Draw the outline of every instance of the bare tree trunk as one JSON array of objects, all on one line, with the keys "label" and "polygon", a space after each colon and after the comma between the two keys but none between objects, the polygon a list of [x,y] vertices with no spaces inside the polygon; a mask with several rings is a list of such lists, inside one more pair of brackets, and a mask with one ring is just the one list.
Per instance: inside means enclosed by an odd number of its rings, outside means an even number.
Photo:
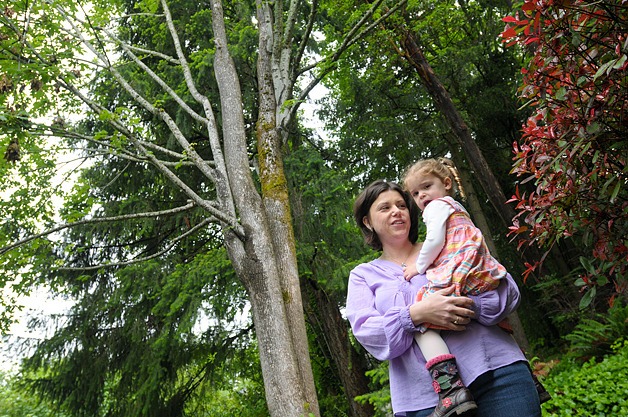
[{"label": "bare tree trunk", "polygon": [[231,187],[237,212],[246,234],[245,240],[227,239],[227,248],[235,269],[249,293],[258,343],[267,403],[272,417],[320,416],[309,356],[303,311],[297,271],[294,236],[292,231],[286,183],[283,168],[275,118],[276,104],[270,64],[273,24],[268,5],[258,0],[258,15],[260,31],[260,54],[258,61],[260,113],[257,131],[262,196],[259,195],[253,183],[246,154],[246,133],[244,125],[241,92],[236,70],[228,51],[221,4],[221,0],[212,0],[213,25],[216,45],[215,67],[221,98],[226,169],[229,176],[229,183],[221,185]]},{"label": "bare tree trunk", "polygon": [[338,308],[338,304],[332,300],[324,290],[318,286],[314,280],[308,280],[304,285],[304,292],[313,298],[315,308],[306,308],[310,322],[321,330],[324,335],[324,340],[318,342],[323,344],[323,351],[326,351],[333,363],[343,387],[348,400],[352,417],[370,417],[374,415],[374,407],[370,404],[361,404],[355,401],[355,397],[371,392],[369,385],[369,380],[366,374],[368,367],[364,356],[359,354],[351,344],[349,334],[347,321],[342,316]]},{"label": "bare tree trunk", "polygon": [[[289,54],[291,45],[282,45],[278,52],[274,32],[282,33],[273,26],[272,10],[268,2],[257,0],[257,11],[260,30],[259,41],[258,73],[259,97],[259,114],[257,130],[259,168],[264,208],[268,217],[275,250],[275,257],[281,260],[279,266],[281,290],[285,306],[288,323],[291,332],[292,348],[296,354],[297,366],[305,412],[320,415],[310,359],[307,335],[297,266],[295,237],[293,232],[287,181],[285,176],[281,151],[281,140],[277,118],[279,104],[278,100],[287,100],[292,96],[282,97],[275,85],[273,74],[287,72],[283,67],[273,69],[273,57],[278,54]],[[293,86],[281,83],[279,89],[291,91]],[[278,5],[279,11],[283,8]]]}]

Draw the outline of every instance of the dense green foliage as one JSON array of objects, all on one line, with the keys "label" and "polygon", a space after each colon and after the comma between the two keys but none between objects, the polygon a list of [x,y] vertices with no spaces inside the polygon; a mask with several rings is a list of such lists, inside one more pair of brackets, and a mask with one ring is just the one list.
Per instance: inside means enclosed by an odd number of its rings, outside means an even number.
[{"label": "dense green foliage", "polygon": [[628,307],[618,302],[610,308],[606,314],[598,314],[593,318],[585,318],[578,324],[572,332],[564,337],[570,343],[568,355],[580,361],[588,359],[592,357],[601,357],[612,352],[612,347],[623,340],[628,334]]},{"label": "dense green foliage", "polygon": [[374,389],[373,391],[358,397],[358,401],[367,402],[374,405],[375,411],[374,417],[383,417],[388,416],[392,413],[390,401],[391,402],[389,384],[388,362],[383,362],[366,373],[372,381],[375,387],[379,387],[379,389]]},{"label": "dense green foliage", "polygon": [[[65,325],[57,330],[53,337],[40,343],[35,354],[25,361],[25,369],[44,370],[25,377],[24,381],[55,402],[79,415],[179,415],[188,399],[197,395],[196,388],[208,385],[218,371],[227,371],[230,367],[222,364],[231,360],[249,360],[244,353],[250,337],[250,326],[244,318],[238,319],[244,300],[243,292],[234,279],[222,250],[196,257],[187,264],[176,263],[170,272],[154,262],[144,262],[141,267],[130,266],[121,271],[115,278],[93,277],[81,275],[70,289],[78,301]],[[257,375],[255,366],[242,369],[241,378]],[[77,380],[84,391],[81,395],[77,390]]]},{"label": "dense green foliage", "polygon": [[65,417],[68,415],[61,412],[50,404],[44,402],[24,389],[19,382],[19,378],[15,375],[0,372],[0,417]]},{"label": "dense green foliage", "polygon": [[628,399],[625,394],[628,390],[628,343],[624,341],[615,344],[615,353],[604,357],[601,362],[597,362],[596,358],[592,358],[583,365],[574,362],[562,363],[551,371],[548,377],[543,382],[553,398],[542,406],[544,417],[589,416],[593,417],[624,416],[628,415]]},{"label": "dense green foliage", "polygon": [[[36,141],[21,141],[19,160],[14,153],[13,130],[1,135],[9,162],[1,168],[16,174],[14,182],[0,185],[12,197],[1,208],[4,228],[0,248],[61,221],[74,226],[56,235],[47,234],[2,251],[2,284],[25,265],[31,266],[15,288],[25,293],[33,282],[43,283],[53,291],[78,300],[51,338],[42,341],[25,364],[27,385],[76,415],[182,415],[217,408],[223,398],[222,413],[238,414],[237,408],[266,414],[258,360],[250,360],[257,348],[248,313],[245,293],[228,260],[219,228],[206,226],[214,219],[198,208],[192,208],[181,186],[191,185],[209,203],[217,198],[213,183],[191,166],[189,149],[181,151],[172,132],[159,123],[160,112],[167,112],[201,159],[212,160],[207,129],[189,114],[203,107],[192,99],[180,72],[164,56],[176,57],[159,2],[96,2],[88,20],[75,21],[94,47],[92,53],[116,63],[112,71],[83,72],[73,65],[83,57],[68,55],[50,62],[37,55],[42,45],[39,29],[61,32],[58,19],[76,10],[58,4],[43,12],[17,0],[5,9],[2,58],[15,65],[5,67],[2,99],[11,104],[23,99],[25,110],[39,104],[39,79],[29,86],[30,75],[23,61],[39,68],[55,68],[58,79],[45,85],[49,101],[40,107],[58,113],[55,123],[40,128],[73,151],[72,157],[88,162],[72,177],[73,188],[59,199],[64,203],[57,217],[51,204],[24,204],[18,197],[29,192],[51,201],[55,190],[39,165],[50,163],[50,173],[56,173],[53,151],[29,165]],[[330,301],[338,312],[344,275],[337,267],[363,249],[344,215],[351,192],[342,200],[334,200],[324,191],[329,208],[317,201],[320,196],[312,187],[295,199],[299,224],[319,233],[302,233],[302,273],[316,289],[327,284],[338,289]],[[256,82],[257,28],[253,23],[256,10],[253,2],[225,4],[225,18],[232,56],[239,69],[251,161],[256,158],[254,143],[258,93]],[[196,86],[214,102],[220,102],[214,75],[215,42],[208,4],[177,2],[170,5],[174,24],[183,40]],[[341,384],[330,373],[329,351],[320,347],[320,390],[327,398],[322,405],[347,413],[347,403]],[[51,108],[58,92],[69,90],[90,92],[84,101],[94,110],[75,122],[70,107]],[[313,169],[308,175],[318,180],[334,175],[307,143],[297,146],[302,134],[294,124],[293,152],[304,151]],[[175,172],[183,184],[175,184],[148,161],[156,154]],[[162,78],[175,94],[165,94],[162,86],[133,60],[125,42],[133,45],[136,58]],[[103,44],[108,21],[126,13],[116,26],[118,43]],[[28,183],[36,177],[47,194],[34,187],[19,189],[20,180]],[[133,152],[134,139],[151,149],[139,158]],[[324,233],[335,234],[344,239],[325,247]],[[223,124],[223,107],[216,106],[216,124]],[[69,49],[76,44],[61,36],[53,37]],[[16,134],[29,135],[32,124],[23,124]],[[138,104],[138,96],[154,105],[153,111]],[[316,324],[318,309],[313,304],[311,321]],[[128,81],[131,88],[120,88],[120,77]],[[302,185],[295,181],[294,193],[298,196]],[[296,171],[293,178],[305,178],[304,172]],[[321,220],[328,228],[313,227]],[[43,18],[32,26],[31,17]],[[340,181],[337,190],[349,189]],[[90,218],[110,220],[89,223]],[[51,326],[45,320],[33,325]],[[312,337],[313,345],[325,339]],[[132,217],[127,213],[149,213]],[[3,298],[8,308],[14,303]],[[20,44],[26,35],[29,44]],[[299,18],[307,18],[306,9]]]},{"label": "dense green foliage", "polygon": [[[75,42],[58,27],[64,13],[74,13],[74,3],[45,10],[17,0],[8,4],[1,17],[2,67],[2,146],[7,149],[7,163],[1,163],[3,197],[0,248],[62,222],[76,225],[55,236],[46,235],[5,252],[1,258],[0,286],[15,277],[14,290],[27,293],[32,283],[42,283],[56,293],[77,301],[56,329],[48,319],[31,322],[32,328],[54,330],[54,335],[38,344],[35,354],[24,362],[23,386],[34,390],[74,415],[194,415],[211,409],[233,414],[238,409],[251,410],[251,415],[268,415],[257,350],[245,293],[229,262],[218,227],[201,227],[208,224],[202,209],[180,209],[190,202],[184,193],[145,159],[133,157],[130,139],[111,127],[125,122],[134,135],[151,142],[156,154],[172,146],[175,138],[114,81],[111,71],[85,71]],[[90,19],[81,26],[86,33],[127,11],[128,19],[118,26],[120,40],[175,56],[156,2],[95,2]],[[210,75],[215,48],[207,21],[209,10],[193,2],[173,4],[174,22],[188,40],[190,59],[199,87],[209,92],[217,88]],[[206,130],[186,114],[145,72],[118,55],[116,71],[131,81],[136,92],[173,114],[184,134],[193,139],[201,157],[211,160]],[[228,25],[239,26],[233,33],[234,57],[242,67],[253,67],[257,39],[250,21],[251,5],[241,2],[226,9]],[[216,199],[212,184],[189,165],[188,154],[177,152],[170,166],[187,183],[197,185],[206,199]],[[169,82],[173,89],[198,111],[200,106],[187,95],[181,74],[166,65],[156,66],[158,59],[147,52],[141,59]],[[66,172],[71,188],[50,186],[63,168],[56,161],[69,159],[55,151],[66,148],[83,164],[75,173]],[[66,87],[70,85],[90,93],[91,104],[100,110],[76,120],[71,113],[79,111]],[[251,109],[255,100],[254,73],[243,71],[245,105]],[[94,53],[116,55],[96,34]],[[14,302],[2,298],[8,322]],[[119,218],[119,220],[89,224],[91,218]],[[253,126],[255,113],[251,110],[247,123]],[[19,158],[10,153],[18,142]],[[158,213],[146,216],[131,216],[127,213]],[[33,119],[52,114],[53,120]]]},{"label": "dense green foliage", "polygon": [[[590,416],[596,416],[603,417],[628,415],[628,400],[625,394],[628,390],[628,344],[625,340],[624,333],[609,346],[606,354],[596,357],[591,357],[584,363],[575,357],[571,356],[565,358],[557,364],[553,362],[546,365],[547,369],[543,369],[545,364],[540,364],[542,382],[552,396],[552,400],[542,405],[543,417]],[[386,406],[390,399],[390,391],[385,388],[363,396],[360,400],[371,402],[377,406],[378,412],[375,416],[388,416]],[[384,384],[388,383],[388,376],[386,362],[368,373],[372,379]]]}]

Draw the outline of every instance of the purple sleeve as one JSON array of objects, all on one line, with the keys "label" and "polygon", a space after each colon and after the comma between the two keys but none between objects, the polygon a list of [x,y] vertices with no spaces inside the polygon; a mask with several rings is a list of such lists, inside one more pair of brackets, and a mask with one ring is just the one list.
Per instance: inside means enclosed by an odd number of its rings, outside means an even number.
[{"label": "purple sleeve", "polygon": [[346,315],[356,339],[366,350],[379,360],[386,360],[397,357],[406,352],[413,342],[413,334],[422,327],[414,325],[410,317],[409,308],[403,300],[398,300],[383,314],[379,312],[375,306],[375,295],[364,279],[354,270],[350,275],[347,297],[346,310]]},{"label": "purple sleeve", "polygon": [[418,331],[425,332],[425,327],[421,325],[415,326],[410,316],[409,306],[396,306],[389,309],[384,315],[384,330],[389,344],[390,354],[390,358],[394,358],[404,354],[414,341],[414,334]]},{"label": "purple sleeve", "polygon": [[487,326],[496,325],[517,309],[520,301],[520,293],[517,285],[510,274],[506,274],[506,278],[501,280],[500,284],[496,290],[484,292],[478,295],[472,295],[468,296],[474,301],[473,309],[475,313],[475,317],[480,324]]}]

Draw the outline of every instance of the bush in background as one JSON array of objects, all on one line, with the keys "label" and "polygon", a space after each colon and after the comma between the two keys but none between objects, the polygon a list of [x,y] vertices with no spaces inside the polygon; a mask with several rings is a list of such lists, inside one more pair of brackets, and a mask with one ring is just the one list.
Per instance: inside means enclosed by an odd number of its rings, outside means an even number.
[{"label": "bush in background", "polygon": [[576,359],[567,359],[553,369],[543,383],[552,396],[552,400],[542,405],[544,417],[583,416],[591,417],[628,416],[628,351],[628,341],[622,341],[613,345],[614,354],[606,356],[599,364],[594,357],[582,365]]}]

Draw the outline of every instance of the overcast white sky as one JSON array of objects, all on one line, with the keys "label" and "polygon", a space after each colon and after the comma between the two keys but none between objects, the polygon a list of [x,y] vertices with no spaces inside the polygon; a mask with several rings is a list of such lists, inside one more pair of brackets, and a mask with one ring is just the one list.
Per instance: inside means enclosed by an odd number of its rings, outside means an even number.
[{"label": "overcast white sky", "polygon": [[0,339],[0,370],[9,370],[13,368],[23,355],[27,353],[27,346],[18,346],[20,341],[36,340],[45,336],[44,331],[34,332],[27,328],[27,324],[29,317],[43,317],[51,318],[57,315],[63,314],[71,305],[71,301],[58,298],[52,298],[49,292],[44,288],[39,288],[29,296],[23,296],[19,298],[19,303],[25,307],[16,317],[17,321],[11,328],[8,336]]}]

